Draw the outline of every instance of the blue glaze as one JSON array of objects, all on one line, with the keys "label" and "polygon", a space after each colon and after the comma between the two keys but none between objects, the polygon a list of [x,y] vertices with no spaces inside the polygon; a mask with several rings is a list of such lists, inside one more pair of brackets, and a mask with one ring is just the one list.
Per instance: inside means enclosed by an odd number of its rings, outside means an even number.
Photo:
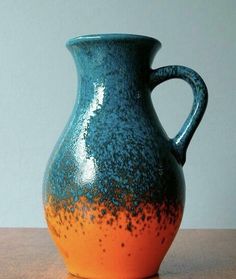
[{"label": "blue glaze", "polygon": [[[78,77],[78,90],[76,102],[71,116],[50,158],[45,175],[43,196],[45,205],[49,200],[49,196],[53,196],[56,202],[71,199],[76,203],[80,196],[85,196],[91,204],[99,196],[100,203],[107,202],[108,207],[113,206],[118,209],[125,206],[125,198],[130,195],[135,209],[140,202],[160,203],[164,200],[171,205],[179,204],[184,205],[184,196],[185,188],[182,167],[185,161],[185,155],[188,144],[201,119],[207,105],[207,90],[204,83],[197,73],[190,69],[180,66],[169,66],[154,70],[150,69],[155,54],[161,46],[160,42],[152,38],[144,36],[123,34],[107,34],[105,35],[91,35],[78,37],[68,41],[67,46],[75,61]],[[183,78],[193,87],[194,99],[193,109],[181,130],[174,139],[169,139],[159,121],[154,110],[151,100],[151,90],[157,85],[170,78]]]}]

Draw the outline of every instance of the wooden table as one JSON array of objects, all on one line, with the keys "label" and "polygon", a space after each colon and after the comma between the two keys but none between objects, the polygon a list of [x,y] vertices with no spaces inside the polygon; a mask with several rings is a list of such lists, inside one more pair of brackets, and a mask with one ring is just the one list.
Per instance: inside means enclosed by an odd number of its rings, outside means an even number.
[{"label": "wooden table", "polygon": [[[163,262],[158,276],[152,278],[169,279],[208,279],[212,278],[217,279],[236,279],[236,230],[180,230],[172,246]],[[61,258],[57,252],[50,238],[46,229],[22,229],[0,228],[0,279],[76,279],[67,273]]]}]

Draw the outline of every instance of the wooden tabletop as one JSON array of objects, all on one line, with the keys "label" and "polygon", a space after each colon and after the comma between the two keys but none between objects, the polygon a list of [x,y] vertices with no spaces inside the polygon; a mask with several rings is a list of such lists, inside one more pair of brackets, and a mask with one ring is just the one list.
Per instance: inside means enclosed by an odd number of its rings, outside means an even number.
[{"label": "wooden tabletop", "polygon": [[[152,278],[167,279],[236,279],[236,230],[180,230],[176,238],[163,262],[158,276]],[[76,279],[67,273],[62,260],[48,234],[47,229],[25,229],[0,228],[0,279]]]}]

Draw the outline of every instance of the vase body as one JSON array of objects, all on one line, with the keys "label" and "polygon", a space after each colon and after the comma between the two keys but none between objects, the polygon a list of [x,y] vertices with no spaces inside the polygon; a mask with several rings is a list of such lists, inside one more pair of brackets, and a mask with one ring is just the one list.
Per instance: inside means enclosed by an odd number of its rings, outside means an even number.
[{"label": "vase body", "polygon": [[173,147],[173,142],[164,131],[153,108],[151,100],[152,82],[150,78],[150,68],[154,55],[161,45],[158,41],[148,37],[131,35],[98,35],[96,36],[83,36],[68,41],[67,46],[75,60],[78,76],[78,91],[75,106],[68,122],[51,155],[45,174],[43,190],[43,199],[46,218],[50,233],[63,258],[69,272],[76,276],[87,278],[143,278],[156,274],[162,261],[178,230],[183,213],[185,196],[185,186],[182,168],[181,158]]}]

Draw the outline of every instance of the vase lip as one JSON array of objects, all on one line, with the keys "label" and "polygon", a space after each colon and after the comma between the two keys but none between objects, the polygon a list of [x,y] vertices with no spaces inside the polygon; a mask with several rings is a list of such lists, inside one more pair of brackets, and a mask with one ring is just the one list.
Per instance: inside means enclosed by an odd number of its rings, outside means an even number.
[{"label": "vase lip", "polygon": [[158,40],[152,37],[144,35],[133,34],[121,33],[105,33],[103,34],[97,34],[83,35],[72,38],[66,41],[66,46],[68,47],[79,44],[80,42],[105,41],[148,41],[157,45],[159,49],[161,46],[161,42]]}]

